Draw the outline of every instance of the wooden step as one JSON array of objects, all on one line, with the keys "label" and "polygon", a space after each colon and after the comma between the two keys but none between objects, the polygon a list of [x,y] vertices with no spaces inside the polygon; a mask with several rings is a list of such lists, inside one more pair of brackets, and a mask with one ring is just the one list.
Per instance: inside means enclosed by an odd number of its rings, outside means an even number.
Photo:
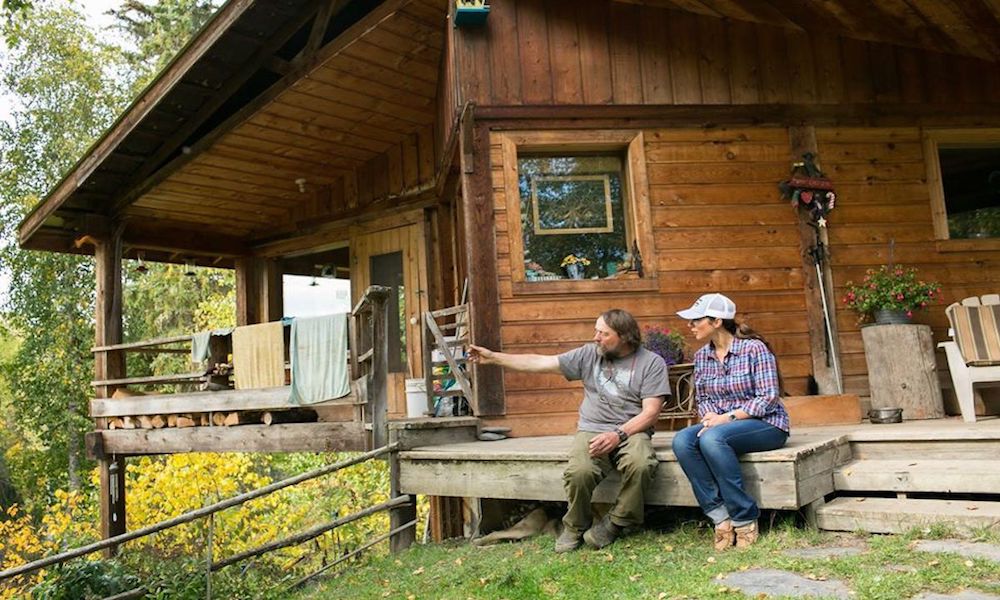
[{"label": "wooden step", "polygon": [[970,532],[977,529],[990,528],[1000,530],[1000,502],[980,501],[918,499],[902,498],[854,498],[846,497],[836,499],[818,508],[816,512],[818,529],[834,531],[863,531],[871,533],[903,533],[911,529],[942,523],[960,532]]},{"label": "wooden step", "polygon": [[996,494],[1000,487],[1000,461],[984,457],[980,460],[944,460],[915,458],[910,460],[890,459],[860,459],[846,464],[834,471],[834,485],[838,491],[880,491],[907,492],[968,493]]},{"label": "wooden step", "polygon": [[986,436],[993,431],[986,431],[973,437],[949,439],[870,440],[851,440],[852,457],[859,459],[896,459],[901,456],[932,457],[937,460],[977,460],[987,457],[1000,456],[1000,439]]}]

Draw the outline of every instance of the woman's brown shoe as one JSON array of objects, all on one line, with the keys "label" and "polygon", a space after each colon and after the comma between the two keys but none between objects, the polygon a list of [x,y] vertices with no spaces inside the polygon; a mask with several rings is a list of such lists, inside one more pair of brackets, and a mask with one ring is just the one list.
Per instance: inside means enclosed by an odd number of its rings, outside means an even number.
[{"label": "woman's brown shoe", "polygon": [[758,531],[757,522],[755,521],[746,525],[734,528],[735,536],[735,544],[737,548],[745,548],[750,546],[756,542],[758,538]]},{"label": "woman's brown shoe", "polygon": [[731,521],[727,520],[715,526],[714,537],[714,547],[716,551],[723,551],[733,546],[735,542],[735,531]]}]

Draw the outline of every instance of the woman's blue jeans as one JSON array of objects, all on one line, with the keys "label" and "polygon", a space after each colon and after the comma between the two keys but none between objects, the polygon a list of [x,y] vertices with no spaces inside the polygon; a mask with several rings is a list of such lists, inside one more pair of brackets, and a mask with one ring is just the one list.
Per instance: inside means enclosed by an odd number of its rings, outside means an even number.
[{"label": "woman's blue jeans", "polygon": [[751,523],[759,517],[759,509],[756,502],[745,490],[738,456],[746,453],[771,450],[783,447],[789,433],[758,419],[750,418],[735,421],[706,429],[699,438],[697,433],[704,428],[699,424],[688,427],[678,432],[673,439],[673,451],[690,482],[695,496],[702,510],[716,525],[730,519],[736,527]]}]

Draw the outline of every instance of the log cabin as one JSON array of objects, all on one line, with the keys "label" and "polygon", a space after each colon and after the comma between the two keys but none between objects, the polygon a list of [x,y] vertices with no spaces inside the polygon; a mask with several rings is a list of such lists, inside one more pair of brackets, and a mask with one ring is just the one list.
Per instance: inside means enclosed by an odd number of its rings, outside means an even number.
[{"label": "log cabin", "polygon": [[[590,340],[594,316],[613,305],[626,308],[644,324],[684,329],[674,313],[708,290],[730,294],[745,320],[774,341],[789,393],[869,395],[870,382],[859,325],[839,301],[847,282],[888,261],[913,266],[942,285],[941,305],[916,317],[941,341],[948,335],[943,306],[962,297],[996,292],[1000,277],[997,176],[1000,147],[1000,7],[986,0],[832,0],[816,3],[758,0],[503,0],[491,3],[437,0],[230,0],[19,225],[23,249],[94,254],[97,261],[97,397],[106,398],[126,379],[121,354],[121,261],[128,257],[234,268],[239,325],[274,321],[283,315],[282,275],[348,274],[355,304],[373,283],[393,288],[387,332],[388,417],[402,417],[403,379],[429,377],[427,312],[467,303],[469,340],[506,351],[558,352]],[[555,377],[472,367],[470,408],[481,423],[509,427],[513,438],[562,435],[573,431],[580,387]],[[824,228],[781,197],[777,187],[809,152],[837,191]],[[135,453],[224,449],[230,447],[169,431],[145,451],[126,444],[128,432],[110,431],[96,419],[105,485],[114,461]],[[317,438],[304,430],[242,443],[241,449],[310,449]],[[415,484],[413,492],[485,496],[481,491]],[[821,487],[775,506],[805,505],[833,490]],[[576,279],[561,263],[570,254],[591,262]],[[835,462],[844,445],[824,440]],[[818,245],[826,252],[818,269],[812,255]]]}]

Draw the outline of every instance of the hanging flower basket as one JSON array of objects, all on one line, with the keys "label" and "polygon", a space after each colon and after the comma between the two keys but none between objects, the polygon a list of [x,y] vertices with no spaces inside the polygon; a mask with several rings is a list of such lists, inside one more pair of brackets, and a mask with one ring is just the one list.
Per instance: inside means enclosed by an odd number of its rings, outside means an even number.
[{"label": "hanging flower basket", "polygon": [[836,198],[833,183],[826,178],[815,163],[815,155],[806,152],[803,156],[803,161],[793,165],[790,179],[782,182],[778,186],[783,199],[789,200],[793,207],[800,207],[808,211],[813,222],[819,227],[825,227],[827,223],[826,217],[835,206]]}]

